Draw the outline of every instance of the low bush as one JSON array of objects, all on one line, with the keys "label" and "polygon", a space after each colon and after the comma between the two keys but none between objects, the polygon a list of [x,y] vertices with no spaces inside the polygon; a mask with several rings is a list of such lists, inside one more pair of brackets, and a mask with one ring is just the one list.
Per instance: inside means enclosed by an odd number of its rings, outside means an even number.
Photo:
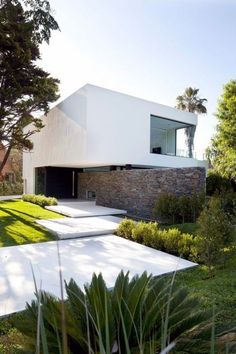
[{"label": "low bush", "polygon": [[72,278],[65,286],[67,300],[63,302],[49,293],[43,292],[37,293],[37,300],[30,303],[20,317],[13,322],[16,328],[24,337],[24,341],[21,346],[23,353],[78,353],[82,354],[95,353],[112,354],[125,353],[170,353],[170,347],[174,349],[174,353],[192,353],[192,349],[197,343],[197,347],[202,349],[201,353],[209,353],[211,333],[211,311],[202,308],[200,300],[193,296],[189,296],[186,288],[178,287],[171,277],[153,277],[144,273],[131,279],[128,274],[121,272],[118,276],[112,288],[108,288],[101,274],[97,275],[94,274],[91,282],[83,287],[79,287]]},{"label": "low bush", "polygon": [[182,221],[182,223],[189,222],[195,222],[197,218],[202,210],[204,206],[205,200],[205,193],[202,192],[198,194],[177,196],[173,194],[169,193],[164,193],[159,196],[155,204],[153,212],[153,216],[161,220],[162,222],[174,224]]},{"label": "low bush", "polygon": [[141,221],[136,223],[133,220],[125,219],[120,224],[117,230],[117,235],[130,239],[150,247],[176,255],[183,256],[187,258],[191,258],[192,253],[191,253],[194,242],[194,237],[189,234],[180,233],[182,232],[176,228],[171,228],[167,230],[162,230],[158,228],[158,224],[154,222],[145,222]]},{"label": "low bush", "polygon": [[178,229],[174,228],[170,228],[169,230],[165,230],[161,231],[163,234],[163,239],[164,243],[163,244],[164,248],[163,250],[170,253],[178,255],[180,255],[179,248],[179,243],[182,238],[183,233],[182,235],[181,233]]},{"label": "low bush", "polygon": [[132,239],[140,243],[145,243],[143,244],[149,245],[149,244],[154,236],[155,237],[157,230],[157,223],[148,223],[140,221],[136,224],[135,224],[133,229],[132,232]]},{"label": "low bush", "polygon": [[117,230],[117,235],[119,236],[123,236],[123,237],[128,239],[132,239],[132,232],[135,226],[135,222],[133,220],[125,218],[119,225],[119,228]]},{"label": "low bush", "polygon": [[186,234],[182,234],[180,239],[178,242],[178,247],[179,255],[180,253],[183,257],[188,259],[189,258],[194,259],[194,251],[195,247],[196,239],[193,235],[184,233]]},{"label": "low bush", "polygon": [[44,207],[46,206],[57,205],[57,199],[53,197],[47,197],[43,195],[28,194],[24,194],[22,197],[22,200],[28,202],[39,205],[39,206]]},{"label": "low bush", "polygon": [[0,196],[21,195],[23,192],[23,183],[21,182],[12,183],[4,181],[2,182],[0,182]]}]

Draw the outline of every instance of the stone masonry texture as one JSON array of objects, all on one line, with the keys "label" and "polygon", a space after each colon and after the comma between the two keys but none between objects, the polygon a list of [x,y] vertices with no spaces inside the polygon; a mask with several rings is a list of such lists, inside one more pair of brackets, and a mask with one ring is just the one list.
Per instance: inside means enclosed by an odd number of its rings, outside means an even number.
[{"label": "stone masonry texture", "polygon": [[159,195],[166,192],[178,195],[188,195],[202,192],[205,188],[205,168],[195,167],[191,168],[177,168],[155,169],[144,169],[103,172],[87,172],[78,174],[78,199],[86,199],[86,191],[96,191],[96,201],[97,205],[110,207],[127,210],[128,214],[141,217],[152,218],[154,205]]}]

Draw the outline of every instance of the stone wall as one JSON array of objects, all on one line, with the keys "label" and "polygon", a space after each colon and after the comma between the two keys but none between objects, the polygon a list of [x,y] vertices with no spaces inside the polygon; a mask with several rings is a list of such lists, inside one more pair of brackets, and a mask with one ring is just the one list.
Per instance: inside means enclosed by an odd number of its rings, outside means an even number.
[{"label": "stone wall", "polygon": [[98,205],[123,209],[127,210],[128,214],[133,215],[151,218],[154,205],[159,195],[164,192],[169,192],[178,195],[186,195],[201,192],[205,187],[205,168],[195,167],[197,168],[179,168],[136,170],[130,170],[103,172],[87,172],[78,174],[78,195],[79,199],[86,199],[86,191],[96,191],[96,200]]}]

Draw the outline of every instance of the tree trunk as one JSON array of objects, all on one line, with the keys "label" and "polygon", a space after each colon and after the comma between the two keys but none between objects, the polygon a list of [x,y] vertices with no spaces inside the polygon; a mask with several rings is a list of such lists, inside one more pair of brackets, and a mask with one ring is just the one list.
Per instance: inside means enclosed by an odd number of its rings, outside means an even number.
[{"label": "tree trunk", "polygon": [[185,127],[186,142],[188,149],[188,157],[193,158],[193,145],[194,139],[196,128],[196,126],[190,126],[186,128]]},{"label": "tree trunk", "polygon": [[3,160],[0,165],[0,176],[2,176],[3,169],[6,164],[10,154],[12,147],[10,144],[6,151],[4,156]]}]

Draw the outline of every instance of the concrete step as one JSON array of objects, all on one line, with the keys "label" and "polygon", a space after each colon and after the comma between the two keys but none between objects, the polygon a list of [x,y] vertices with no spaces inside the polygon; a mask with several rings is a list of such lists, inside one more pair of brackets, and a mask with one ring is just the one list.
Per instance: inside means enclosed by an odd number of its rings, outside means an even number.
[{"label": "concrete step", "polygon": [[128,213],[125,210],[110,208],[96,205],[95,202],[67,202],[61,203],[61,201],[58,205],[54,206],[47,206],[46,209],[59,213],[72,218],[94,217],[95,216],[116,215],[120,215]]},{"label": "concrete step", "polygon": [[113,233],[117,228],[119,224],[122,219],[117,217],[111,216],[101,216],[99,217],[72,218],[68,218],[45,220],[36,220],[37,223],[46,228],[60,239],[67,239],[76,238],[109,234]]}]

